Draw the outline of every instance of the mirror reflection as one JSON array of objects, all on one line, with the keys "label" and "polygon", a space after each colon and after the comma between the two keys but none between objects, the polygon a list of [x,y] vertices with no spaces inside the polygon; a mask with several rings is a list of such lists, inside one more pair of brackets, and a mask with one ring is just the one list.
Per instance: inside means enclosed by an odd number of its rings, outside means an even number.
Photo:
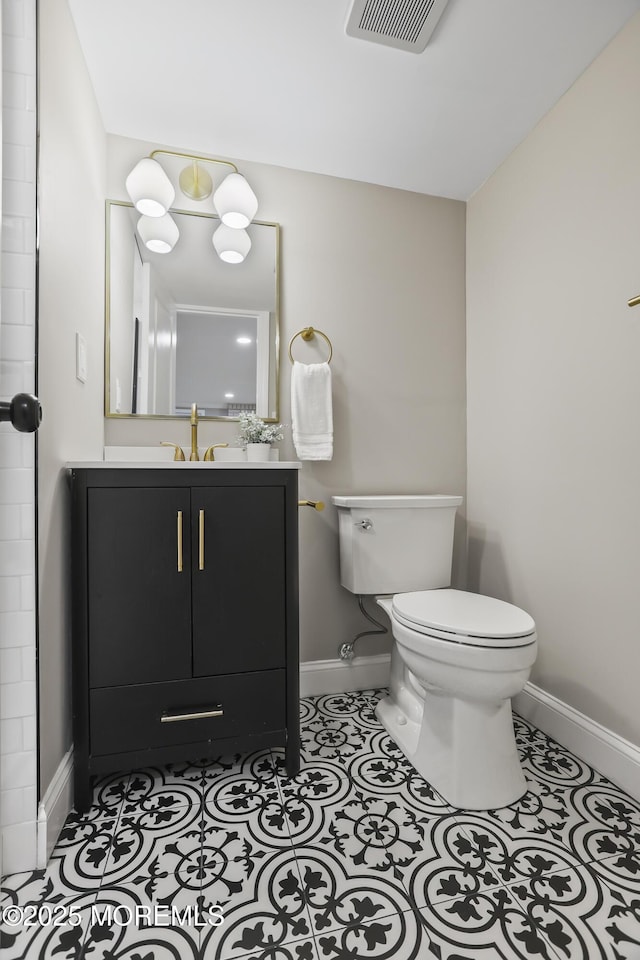
[{"label": "mirror reflection", "polygon": [[246,229],[251,239],[251,250],[242,263],[224,263],[213,249],[212,236],[220,221],[215,215],[171,210],[179,231],[179,240],[169,254],[152,253],[141,241],[135,229],[139,216],[130,203],[107,202],[107,273],[105,405],[106,416],[187,417],[195,401],[200,417],[234,419],[243,411],[255,412],[264,419],[278,419],[278,224],[254,222]]}]

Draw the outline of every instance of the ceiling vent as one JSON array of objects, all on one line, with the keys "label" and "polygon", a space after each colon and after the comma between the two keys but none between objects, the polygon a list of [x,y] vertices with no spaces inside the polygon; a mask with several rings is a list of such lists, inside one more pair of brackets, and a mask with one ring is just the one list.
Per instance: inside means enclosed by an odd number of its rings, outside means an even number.
[{"label": "ceiling vent", "polygon": [[353,0],[346,26],[346,32],[349,36],[417,53],[424,50],[449,0]]}]

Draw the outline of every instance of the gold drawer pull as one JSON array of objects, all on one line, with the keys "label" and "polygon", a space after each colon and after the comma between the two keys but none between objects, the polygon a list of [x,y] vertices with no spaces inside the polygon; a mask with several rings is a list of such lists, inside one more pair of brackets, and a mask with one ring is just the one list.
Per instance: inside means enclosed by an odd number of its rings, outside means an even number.
[{"label": "gold drawer pull", "polygon": [[177,569],[179,573],[183,572],[183,512],[178,510],[177,515]]},{"label": "gold drawer pull", "polygon": [[204,544],[205,522],[205,511],[200,509],[199,514],[199,570],[202,571],[205,569],[205,548]]},{"label": "gold drawer pull", "polygon": [[200,711],[183,714],[163,714],[160,718],[161,723],[181,722],[182,721],[211,718],[220,717],[225,714],[220,704],[215,708],[208,711]]}]

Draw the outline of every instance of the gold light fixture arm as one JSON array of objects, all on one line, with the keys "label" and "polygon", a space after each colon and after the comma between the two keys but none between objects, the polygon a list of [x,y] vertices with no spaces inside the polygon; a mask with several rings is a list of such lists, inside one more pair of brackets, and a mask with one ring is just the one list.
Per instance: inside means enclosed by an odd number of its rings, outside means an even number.
[{"label": "gold light fixture arm", "polygon": [[238,173],[238,168],[233,162],[210,157],[189,154],[175,151],[156,149],[149,155],[153,160],[159,155],[178,157],[183,159],[225,165],[231,167],[234,172]]}]

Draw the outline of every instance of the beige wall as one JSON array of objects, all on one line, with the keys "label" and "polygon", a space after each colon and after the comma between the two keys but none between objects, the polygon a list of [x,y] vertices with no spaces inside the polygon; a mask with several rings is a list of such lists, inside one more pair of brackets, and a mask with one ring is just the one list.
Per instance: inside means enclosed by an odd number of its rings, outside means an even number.
[{"label": "beige wall", "polygon": [[[300,495],[328,502],[323,514],[305,510],[300,515],[301,660],[335,659],[339,645],[366,627],[353,597],[339,586],[336,513],[329,500],[333,493],[446,492],[465,494],[465,337],[464,254],[465,206],[461,203],[344,180],[238,161],[261,201],[257,217],[282,224],[280,419],[290,427],[290,366],[286,348],[292,335],[310,324],[326,332],[333,344],[335,458],[329,463],[304,463],[300,475]],[[187,422],[107,419],[104,441],[109,444],[146,443],[165,439],[188,444]],[[109,136],[108,198],[125,199],[123,184],[130,167],[155,146]],[[203,443],[235,440],[237,424],[213,422],[201,425]],[[297,359],[311,361],[325,355],[298,340],[294,349]],[[456,562],[458,583],[464,566],[464,529],[460,521]],[[359,653],[375,653],[388,648],[388,640],[362,641]],[[281,448],[281,459],[295,459],[289,428]]]},{"label": "beige wall", "polygon": [[[69,548],[67,490],[62,468],[66,460],[101,457],[103,442],[103,297],[105,137],[66,0],[48,0],[40,5],[40,132],[39,202],[40,218],[39,299],[39,393],[45,413],[38,437],[40,610],[39,619],[39,719],[41,794],[45,792],[58,765],[71,743],[69,603]],[[85,385],[75,379],[75,331],[84,335],[88,350],[88,379]]]},{"label": "beige wall", "polygon": [[467,259],[468,335],[468,491],[470,587],[521,604],[539,624],[540,654],[531,679],[546,690],[635,743],[640,744],[638,609],[638,540],[640,529],[640,375],[640,314],[626,307],[627,299],[640,291],[640,135],[640,18],[638,14],[469,203]]}]

